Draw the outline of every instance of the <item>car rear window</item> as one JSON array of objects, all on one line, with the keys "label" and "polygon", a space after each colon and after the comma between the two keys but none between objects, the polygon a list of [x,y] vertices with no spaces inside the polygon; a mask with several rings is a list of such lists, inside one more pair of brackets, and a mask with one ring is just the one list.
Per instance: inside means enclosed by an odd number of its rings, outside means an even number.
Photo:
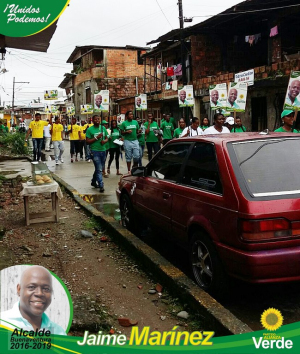
[{"label": "car rear window", "polygon": [[282,138],[278,139],[267,139],[247,141],[232,143],[228,144],[233,148],[229,152],[233,162],[233,166],[237,177],[242,178],[249,193],[255,198],[273,196],[280,196],[296,194],[300,194],[300,138]]}]

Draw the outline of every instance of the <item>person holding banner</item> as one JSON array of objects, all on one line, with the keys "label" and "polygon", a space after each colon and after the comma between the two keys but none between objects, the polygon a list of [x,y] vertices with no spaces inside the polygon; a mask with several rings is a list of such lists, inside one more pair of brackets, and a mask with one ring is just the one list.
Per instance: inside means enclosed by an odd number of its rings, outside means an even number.
[{"label": "person holding banner", "polygon": [[119,170],[120,169],[119,165],[120,149],[123,139],[121,135],[120,129],[118,128],[116,119],[111,121],[111,126],[109,140],[109,155],[110,157],[108,163],[107,173],[110,174],[110,168],[112,163],[115,157],[116,170],[117,170],[116,174],[118,175],[122,175]]},{"label": "person holding banner", "polygon": [[76,117],[72,117],[71,121],[71,125],[68,126],[68,130],[67,134],[69,134],[70,140],[70,145],[71,163],[75,162],[74,161],[73,157],[75,153],[75,161],[79,161],[78,160],[77,156],[79,152],[80,154],[80,146],[81,132],[81,128],[80,126],[76,124]]},{"label": "person holding banner", "polygon": [[133,167],[137,167],[140,155],[140,150],[138,141],[137,136],[139,130],[139,126],[137,121],[133,119],[133,111],[127,111],[125,115],[125,120],[120,126],[121,132],[124,137],[124,145],[125,155],[128,171],[129,174],[131,171],[131,162],[133,158]]},{"label": "person holding banner", "polygon": [[300,89],[300,81],[296,79],[290,83],[288,90],[288,93],[285,102],[286,105],[291,106],[300,107],[300,101],[298,95],[299,97]]},{"label": "person holding banner", "polygon": [[181,138],[184,137],[190,137],[194,136],[203,135],[203,131],[202,130],[199,126],[199,120],[197,117],[193,117],[192,120],[191,126],[185,128],[180,136]]},{"label": "person holding banner", "polygon": [[[36,112],[35,116],[35,120],[30,122],[29,128],[26,135],[25,140],[27,143],[28,137],[31,133],[32,135],[33,149],[33,161],[40,161],[43,141],[43,132],[44,126],[48,126],[49,122],[41,120],[41,114]],[[52,118],[50,118],[50,125],[52,122]]]},{"label": "person holding banner", "polygon": [[219,134],[230,133],[230,130],[226,127],[224,126],[225,120],[225,119],[224,115],[220,113],[216,113],[214,116],[214,125],[208,128],[204,131],[204,135],[213,134]]},{"label": "person holding banner", "polygon": [[299,132],[295,129],[293,129],[293,125],[295,116],[295,112],[292,110],[285,110],[281,113],[281,117],[283,125],[279,128],[274,131],[275,132],[279,132],[288,133],[290,132],[297,133]]}]

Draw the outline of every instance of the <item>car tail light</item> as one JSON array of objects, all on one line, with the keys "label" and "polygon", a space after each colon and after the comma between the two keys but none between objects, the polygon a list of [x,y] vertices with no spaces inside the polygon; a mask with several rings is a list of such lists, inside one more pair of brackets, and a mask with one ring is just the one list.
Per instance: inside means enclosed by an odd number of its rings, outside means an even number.
[{"label": "car tail light", "polygon": [[241,232],[243,240],[248,241],[259,241],[275,239],[284,237],[288,237],[294,235],[300,235],[300,222],[291,223],[287,220],[282,218],[276,219],[250,220],[241,220]]}]

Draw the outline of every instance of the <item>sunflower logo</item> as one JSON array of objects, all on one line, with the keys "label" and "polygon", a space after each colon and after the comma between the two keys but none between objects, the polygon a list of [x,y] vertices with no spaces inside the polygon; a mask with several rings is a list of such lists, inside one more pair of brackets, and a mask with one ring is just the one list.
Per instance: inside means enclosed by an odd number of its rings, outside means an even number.
[{"label": "sunflower logo", "polygon": [[104,102],[107,102],[107,99],[105,97]]},{"label": "sunflower logo", "polygon": [[276,309],[272,308],[268,308],[270,309],[265,310],[261,316],[261,323],[263,327],[267,330],[271,331],[275,331],[279,329],[282,326],[283,322],[283,317],[280,311]]},{"label": "sunflower logo", "polygon": [[244,95],[242,93],[240,96],[240,99],[243,99],[244,97]]},{"label": "sunflower logo", "polygon": [[224,92],[223,94],[222,92],[221,97],[224,98],[225,96]]}]

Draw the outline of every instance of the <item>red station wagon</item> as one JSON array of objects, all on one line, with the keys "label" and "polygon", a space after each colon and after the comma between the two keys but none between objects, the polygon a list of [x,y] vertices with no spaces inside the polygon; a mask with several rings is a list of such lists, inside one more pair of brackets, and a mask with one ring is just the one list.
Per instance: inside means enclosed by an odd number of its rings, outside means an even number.
[{"label": "red station wagon", "polygon": [[299,134],[270,133],[266,136],[255,133],[239,133],[202,136],[172,140],[144,167],[133,169],[131,175],[125,175],[121,178],[117,192],[123,225],[134,232],[140,221],[144,220],[153,227],[167,234],[175,242],[188,249],[191,265],[195,279],[201,288],[210,291],[220,291],[225,284],[228,275],[250,282],[257,283],[294,281],[300,279],[300,138]]}]

